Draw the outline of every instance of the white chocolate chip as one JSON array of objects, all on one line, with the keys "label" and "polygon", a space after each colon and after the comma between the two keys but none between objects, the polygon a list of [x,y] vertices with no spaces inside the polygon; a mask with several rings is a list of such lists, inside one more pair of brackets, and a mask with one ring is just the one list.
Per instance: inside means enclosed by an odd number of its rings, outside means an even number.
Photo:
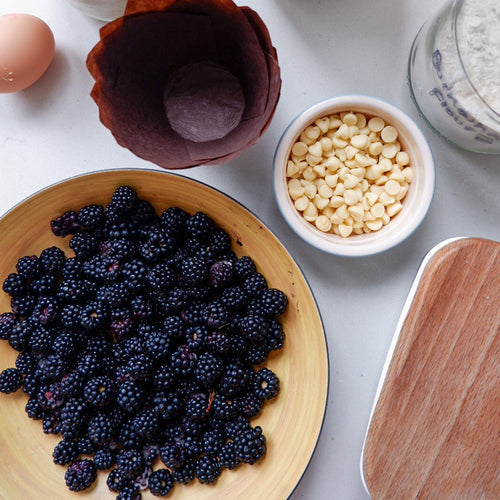
[{"label": "white chocolate chip", "polygon": [[396,128],[390,125],[383,128],[380,135],[381,135],[382,140],[387,143],[392,143],[396,140],[398,136],[398,132]]},{"label": "white chocolate chip", "polygon": [[373,221],[366,221],[365,224],[371,231],[378,231],[383,225],[383,223],[381,219],[377,219]]},{"label": "white chocolate chip", "polygon": [[400,184],[397,180],[391,179],[385,183],[384,188],[387,193],[392,196],[396,196],[399,192],[401,188]]},{"label": "white chocolate chip", "polygon": [[348,225],[342,224],[340,224],[338,228],[339,230],[340,235],[345,238],[349,237],[351,234],[353,230],[353,227]]},{"label": "white chocolate chip", "polygon": [[350,140],[352,146],[358,149],[364,149],[368,148],[370,144],[370,140],[367,135],[363,135],[359,134],[360,135],[355,135],[351,138],[351,142]]},{"label": "white chocolate chip", "polygon": [[370,213],[376,218],[381,218],[385,211],[385,206],[381,203],[375,203],[370,209]]},{"label": "white chocolate chip", "polygon": [[401,211],[402,207],[401,201],[400,203],[399,201],[387,207],[387,214],[391,217],[395,216],[395,215]]},{"label": "white chocolate chip", "polygon": [[409,154],[404,151],[399,151],[396,156],[396,161],[399,165],[404,166],[410,165],[409,164],[410,160],[409,159]]},{"label": "white chocolate chip", "polygon": [[355,205],[359,200],[358,195],[355,190],[350,189],[346,189],[344,193],[344,200],[347,205]]},{"label": "white chocolate chip", "polygon": [[328,117],[324,117],[315,121],[315,123],[324,135],[327,132],[330,127],[330,120]]},{"label": "white chocolate chip", "polygon": [[304,142],[298,141],[293,145],[292,149],[292,153],[297,156],[302,156],[306,154],[308,150],[308,146]]},{"label": "white chocolate chip", "polygon": [[315,222],[315,226],[321,231],[324,232],[328,232],[331,228],[332,224],[330,220],[327,216],[323,215],[319,215],[314,222]]},{"label": "white chocolate chip", "polygon": [[394,144],[388,143],[390,144],[385,144],[383,147],[382,154],[385,158],[389,158],[391,159],[395,157],[398,151],[397,150],[397,146]]},{"label": "white chocolate chip", "polygon": [[373,131],[374,132],[381,132],[385,125],[384,119],[377,117],[373,117],[369,119],[368,124],[369,129]]},{"label": "white chocolate chip", "polygon": [[306,209],[309,203],[309,199],[305,196],[301,196],[301,197],[295,200],[294,205],[297,210],[302,212],[303,211]]},{"label": "white chocolate chip", "polygon": [[357,124],[357,118],[355,114],[353,113],[348,113],[343,116],[343,120],[344,124],[349,125],[347,126],[352,126]]}]

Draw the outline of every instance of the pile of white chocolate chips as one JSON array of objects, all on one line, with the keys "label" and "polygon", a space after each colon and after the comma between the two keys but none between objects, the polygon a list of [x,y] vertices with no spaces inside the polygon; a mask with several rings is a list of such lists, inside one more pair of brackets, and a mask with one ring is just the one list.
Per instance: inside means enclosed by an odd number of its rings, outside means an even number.
[{"label": "pile of white chocolate chips", "polygon": [[320,231],[347,237],[380,230],[402,209],[402,200],[406,195],[413,176],[409,155],[403,150],[399,141],[397,129],[379,117],[368,117],[361,113],[347,112],[322,117],[306,128],[292,146],[286,169],[288,193],[297,211]]}]

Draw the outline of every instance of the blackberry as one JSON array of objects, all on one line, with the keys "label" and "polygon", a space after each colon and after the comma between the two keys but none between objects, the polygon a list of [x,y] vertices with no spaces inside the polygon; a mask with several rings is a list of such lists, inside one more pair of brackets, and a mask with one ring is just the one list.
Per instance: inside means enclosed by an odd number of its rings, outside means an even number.
[{"label": "blackberry", "polygon": [[229,420],[234,418],[238,413],[238,407],[233,400],[219,393],[216,393],[213,399],[211,407],[214,414],[223,420]]},{"label": "blackberry", "polygon": [[120,491],[116,498],[116,500],[139,500],[143,497],[142,496],[139,490],[139,487],[134,484],[128,484],[124,489]]},{"label": "blackberry", "polygon": [[124,283],[120,282],[116,282],[99,288],[96,294],[96,299],[107,303],[111,310],[122,307],[129,302],[130,296],[130,292]]},{"label": "blackberry", "polygon": [[88,459],[81,460],[78,460],[69,466],[65,474],[65,482],[69,489],[76,492],[84,490],[91,486],[97,478],[97,472],[96,467],[93,461]]},{"label": "blackberry", "polygon": [[68,397],[78,395],[82,389],[84,385],[84,378],[82,374],[77,370],[73,370],[62,377],[60,383],[60,388],[61,394]]},{"label": "blackberry", "polygon": [[52,456],[53,458],[53,462],[59,465],[67,465],[74,462],[77,458],[79,454],[77,449],[76,444],[73,440],[64,439],[58,443],[54,449]]},{"label": "blackberry", "polygon": [[203,449],[206,454],[212,456],[217,456],[219,452],[223,445],[223,440],[224,438],[222,433],[219,429],[215,428],[216,429],[211,429],[205,432],[202,438],[203,445]]},{"label": "blackberry", "polygon": [[194,480],[195,476],[195,466],[192,460],[187,460],[182,467],[171,472],[174,482],[178,482],[182,484],[187,484]]},{"label": "blackberry", "polygon": [[71,238],[69,242],[69,246],[73,251],[75,255],[78,259],[85,260],[89,258],[97,253],[99,249],[99,241],[91,232],[83,231],[76,234]]},{"label": "blackberry", "polygon": [[124,263],[122,270],[123,281],[126,286],[132,291],[136,292],[141,290],[145,288],[149,268],[144,264],[142,260],[136,259],[132,260]]},{"label": "blackberry", "polygon": [[67,373],[68,369],[68,364],[66,360],[60,356],[56,354],[50,354],[45,358],[45,362],[43,366],[42,373],[45,379],[51,379],[56,380],[60,379]]},{"label": "blackberry", "polygon": [[157,391],[164,391],[169,389],[174,383],[174,376],[172,371],[169,365],[164,364],[161,365],[155,370],[153,378],[153,385]]},{"label": "blackberry", "polygon": [[53,246],[43,250],[40,255],[39,260],[42,268],[46,273],[53,274],[59,272],[62,268],[66,259],[64,252],[58,247]]},{"label": "blackberry", "polygon": [[131,299],[129,303],[131,314],[134,319],[140,321],[148,321],[152,319],[155,313],[152,301],[149,300],[146,296],[142,295],[137,295]]},{"label": "blackberry", "polygon": [[10,273],[4,281],[2,287],[3,291],[7,293],[11,296],[14,297],[23,295],[26,291],[27,282],[25,278],[21,277],[18,273]]},{"label": "blackberry", "polygon": [[98,374],[101,368],[101,360],[99,356],[95,353],[89,352],[84,352],[79,355],[76,361],[76,368],[81,375],[85,378],[90,378]]},{"label": "blackberry", "polygon": [[70,257],[66,259],[61,270],[61,274],[64,279],[77,278],[81,278],[81,274],[83,265],[83,262],[75,257]]},{"label": "blackberry", "polygon": [[69,278],[60,282],[57,291],[57,296],[59,300],[69,303],[83,303],[88,296],[93,292],[93,287],[89,281],[76,278]]},{"label": "blackberry", "polygon": [[101,301],[94,300],[89,302],[80,309],[79,325],[87,331],[96,330],[105,326],[108,320],[108,310],[106,304]]},{"label": "blackberry", "polygon": [[45,434],[60,434],[60,416],[59,412],[53,412],[48,415],[43,419],[42,428]]},{"label": "blackberry", "polygon": [[36,397],[31,396],[28,400],[25,406],[25,411],[29,418],[36,420],[40,420],[44,419],[47,415],[47,411],[42,408],[38,403]]},{"label": "blackberry", "polygon": [[221,468],[226,468],[232,470],[238,467],[241,462],[236,455],[235,447],[234,442],[230,441],[223,445],[218,455],[219,461]]},{"label": "blackberry", "polygon": [[194,325],[188,327],[185,334],[186,344],[192,351],[197,353],[201,351],[205,346],[206,339],[209,333],[208,328],[204,325]]},{"label": "blackberry", "polygon": [[263,302],[263,306],[267,314],[272,317],[278,316],[284,313],[287,307],[288,303],[288,298],[280,289],[270,288],[265,290],[261,297],[261,301]]},{"label": "blackberry", "polygon": [[96,448],[94,443],[87,437],[89,436],[84,436],[76,439],[76,444],[79,454],[85,454],[90,455],[94,453]]},{"label": "blackberry", "polygon": [[125,239],[134,240],[137,235],[137,229],[133,223],[128,220],[120,219],[116,221],[107,221],[105,224],[105,234],[107,238],[112,239]]},{"label": "blackberry", "polygon": [[59,306],[57,300],[53,297],[39,297],[36,304],[34,308],[33,314],[40,323],[44,325],[52,323],[56,318],[58,314],[59,310]]},{"label": "blackberry", "polygon": [[138,251],[142,258],[143,258],[148,262],[158,262],[164,258],[175,250],[176,242],[169,232],[160,227],[155,227],[149,230],[147,234],[147,239],[139,245]]},{"label": "blackberry", "polygon": [[134,429],[133,420],[128,420],[122,424],[120,429],[119,434],[118,440],[121,445],[122,449],[138,449],[144,445],[143,439],[136,433]]},{"label": "blackberry", "polygon": [[116,461],[116,452],[107,446],[103,446],[96,451],[93,458],[95,466],[99,470],[105,470],[109,469],[115,465]]},{"label": "blackberry", "polygon": [[99,376],[91,379],[87,382],[83,390],[84,399],[91,405],[95,407],[103,407],[109,404],[113,400],[114,394],[114,388],[113,384],[109,378],[104,376]]},{"label": "blackberry", "polygon": [[104,206],[97,204],[91,204],[81,208],[78,212],[77,217],[77,222],[85,229],[94,229],[98,227],[103,223],[104,219]]},{"label": "blackberry", "polygon": [[164,263],[154,265],[148,273],[146,279],[147,283],[152,290],[161,292],[171,288],[175,285],[176,281],[175,273],[172,270],[168,265]]},{"label": "blackberry", "polygon": [[175,287],[167,293],[165,304],[168,306],[168,311],[177,311],[185,307],[187,304],[188,299],[186,291],[179,287]]},{"label": "blackberry", "polygon": [[247,302],[246,295],[241,286],[237,285],[233,285],[228,287],[223,290],[220,299],[226,308],[230,311],[237,311],[243,308]]},{"label": "blackberry", "polygon": [[87,436],[96,445],[100,446],[109,444],[113,439],[115,435],[116,429],[112,420],[106,413],[97,413],[89,419],[87,426]]},{"label": "blackberry", "polygon": [[269,351],[263,343],[257,342],[250,342],[242,356],[243,361],[249,364],[254,365],[259,365],[265,362],[269,355]]},{"label": "blackberry", "polygon": [[41,263],[39,258],[35,255],[21,257],[17,262],[16,267],[17,273],[24,279],[30,280],[38,276],[41,272]]},{"label": "blackberry", "polygon": [[212,353],[221,355],[226,354],[230,350],[231,346],[231,341],[227,334],[219,330],[215,330],[210,332],[206,339],[206,346]]},{"label": "blackberry", "polygon": [[117,467],[118,471],[126,477],[131,479],[140,475],[144,471],[145,467],[145,460],[141,450],[133,449],[123,449],[118,452],[116,459]]},{"label": "blackberry", "polygon": [[134,210],[131,216],[132,221],[138,225],[141,226],[148,224],[158,224],[160,220],[159,216],[156,213],[155,209],[152,204],[148,201],[144,199],[138,199],[134,206]]},{"label": "blackberry", "polygon": [[129,412],[134,412],[138,410],[142,403],[143,395],[143,390],[141,386],[136,382],[131,380],[124,380],[118,387],[116,400],[118,405],[126,411]]},{"label": "blackberry", "polygon": [[214,388],[222,374],[223,370],[223,364],[221,360],[213,354],[207,352],[200,355],[198,358],[194,372],[195,380],[204,387],[210,390]]},{"label": "blackberry", "polygon": [[170,230],[174,234],[177,236],[182,236],[185,230],[185,224],[188,218],[189,218],[189,214],[180,208],[178,207],[170,207],[162,212],[160,220],[162,225]]},{"label": "blackberry", "polygon": [[224,305],[220,300],[214,300],[207,304],[204,310],[204,319],[207,325],[212,328],[219,329],[225,326],[229,323],[230,317],[230,313]]},{"label": "blackberry", "polygon": [[196,354],[189,349],[186,345],[181,345],[173,353],[171,359],[171,367],[174,374],[182,377],[186,377],[192,374],[196,365]]},{"label": "blackberry", "polygon": [[231,248],[231,238],[229,234],[224,230],[217,227],[213,232],[210,237],[210,245],[217,256],[223,256],[229,253]]},{"label": "blackberry", "polygon": [[155,361],[160,361],[164,359],[168,356],[171,343],[171,339],[169,335],[165,332],[160,330],[154,330],[147,333],[145,337],[144,346],[147,353]]},{"label": "blackberry", "polygon": [[211,484],[216,482],[222,471],[221,466],[217,457],[212,456],[208,455],[204,455],[196,460],[195,465],[195,473],[197,478],[200,483],[205,484]]},{"label": "blackberry", "polygon": [[40,405],[44,408],[53,410],[61,406],[64,402],[64,396],[61,392],[60,384],[56,383],[51,383],[47,388],[43,388],[37,395],[37,400]]},{"label": "blackberry", "polygon": [[135,206],[138,200],[138,196],[136,191],[132,187],[128,186],[119,186],[114,192],[111,199],[111,203],[113,203],[124,210],[132,210]]},{"label": "blackberry", "polygon": [[16,316],[13,312],[6,312],[1,314],[0,315],[0,340],[8,340],[13,330],[18,324],[18,320]]},{"label": "blackberry", "polygon": [[207,415],[208,411],[209,401],[207,395],[203,393],[199,393],[190,395],[187,401],[185,406],[184,415],[190,420],[199,420],[204,419]]},{"label": "blackberry", "polygon": [[241,392],[245,389],[251,377],[251,371],[249,368],[238,362],[232,362],[227,364],[221,378],[220,385],[220,392],[230,398]]},{"label": "blackberry", "polygon": [[240,319],[239,323],[239,327],[243,335],[247,340],[256,341],[262,341],[265,337],[267,333],[268,323],[263,317],[254,315],[247,315]]},{"label": "blackberry", "polygon": [[62,408],[61,413],[61,434],[63,438],[73,439],[73,438],[77,437],[84,422],[87,414],[87,409],[83,400],[78,398],[73,397],[66,402]]},{"label": "blackberry", "polygon": [[105,240],[100,243],[100,254],[107,257],[123,262],[132,259],[136,254],[136,244],[132,241],[128,239],[124,238],[117,238],[115,239],[109,239]]},{"label": "blackberry", "polygon": [[277,321],[271,320],[268,327],[266,339],[265,337],[264,342],[267,350],[269,351],[282,349],[284,344],[285,338],[285,333],[281,324]]},{"label": "blackberry", "polygon": [[57,289],[58,281],[55,275],[51,274],[42,274],[31,281],[30,287],[30,291],[35,295],[39,296],[50,295],[54,293]]},{"label": "blackberry", "polygon": [[172,489],[174,484],[170,470],[164,469],[158,469],[151,474],[148,481],[148,486],[151,493],[156,496],[166,496]]},{"label": "blackberry", "polygon": [[198,211],[193,215],[188,217],[185,222],[185,226],[188,236],[200,241],[208,241],[212,233],[215,229],[215,225],[212,219],[209,218],[204,212]]},{"label": "blackberry", "polygon": [[39,388],[39,377],[34,373],[28,373],[24,378],[23,388],[22,391],[32,397],[35,397]]},{"label": "blackberry", "polygon": [[180,278],[184,286],[200,287],[202,285],[208,284],[209,280],[210,268],[206,260],[196,255],[194,256],[189,256],[182,260],[180,267]]},{"label": "blackberry", "polygon": [[264,276],[257,272],[245,278],[243,282],[243,288],[247,295],[252,298],[259,297],[266,291],[268,287],[267,282]]},{"label": "blackberry", "polygon": [[160,449],[160,457],[163,464],[171,470],[179,469],[183,466],[186,460],[186,456],[185,451],[181,445],[177,443],[173,442],[166,442]]},{"label": "blackberry", "polygon": [[116,468],[111,470],[108,476],[106,483],[110,491],[117,493],[124,489],[130,483],[130,479],[127,477]]},{"label": "blackberry", "polygon": [[61,332],[53,339],[51,347],[53,353],[59,355],[61,358],[68,359],[72,358],[76,351],[75,341],[74,343],[73,337],[69,332],[65,331]]},{"label": "blackberry", "polygon": [[214,287],[223,287],[228,285],[232,281],[233,275],[233,262],[226,260],[218,261],[211,265],[209,272],[210,284]]},{"label": "blackberry", "polygon": [[11,309],[16,315],[20,317],[24,317],[29,316],[32,312],[36,303],[36,297],[28,293],[21,296],[12,297],[11,302]]},{"label": "blackberry", "polygon": [[15,392],[22,387],[23,383],[23,375],[21,371],[17,368],[7,368],[0,373],[0,392],[7,394],[10,393]]},{"label": "blackberry", "polygon": [[62,214],[54,219],[50,221],[50,227],[54,235],[60,237],[64,237],[70,234],[75,234],[79,229],[79,225],[77,221],[77,215],[75,211],[70,210]]},{"label": "blackberry", "polygon": [[134,324],[129,310],[124,308],[120,308],[111,311],[110,315],[109,324],[109,328],[110,332],[115,336],[116,341],[120,341],[126,338],[130,335],[133,330]]},{"label": "blackberry", "polygon": [[237,396],[234,401],[236,407],[239,415],[243,416],[246,418],[250,419],[258,415],[262,409],[265,400],[258,395],[252,392],[246,392]]},{"label": "blackberry", "polygon": [[235,452],[238,459],[244,463],[253,464],[259,460],[265,455],[267,450],[265,437],[262,433],[261,427],[257,426],[253,428],[250,428],[236,435],[234,442]]},{"label": "blackberry", "polygon": [[32,353],[28,352],[20,352],[17,356],[15,363],[16,368],[24,375],[26,375],[33,372],[35,368],[36,364],[35,359]]},{"label": "blackberry", "polygon": [[279,389],[279,380],[275,373],[269,369],[265,367],[259,370],[252,375],[252,382],[253,390],[256,395],[262,399],[272,399],[278,395]]},{"label": "blackberry", "polygon": [[155,434],[158,428],[159,417],[153,409],[145,409],[135,417],[133,421],[134,431],[140,436],[146,439],[152,438]]},{"label": "blackberry", "polygon": [[177,393],[173,391],[169,392],[160,391],[155,394],[153,399],[154,409],[163,420],[170,420],[175,417],[181,412],[183,405],[182,400]]},{"label": "blackberry", "polygon": [[143,449],[143,454],[147,465],[152,465],[155,460],[159,457],[159,446],[156,444],[147,444]]},{"label": "blackberry", "polygon": [[182,310],[181,315],[182,321],[187,325],[199,325],[205,322],[205,318],[206,314],[205,310],[207,305],[201,301],[195,301]]},{"label": "blackberry", "polygon": [[234,264],[234,270],[235,274],[240,280],[244,280],[257,272],[256,266],[254,262],[250,257],[246,256],[241,256]]},{"label": "blackberry", "polygon": [[26,321],[18,321],[19,319],[16,315],[16,321],[11,330],[9,334],[8,341],[10,346],[17,351],[21,352],[26,350],[27,344],[31,334],[30,328],[26,328]]},{"label": "blackberry", "polygon": [[31,350],[34,354],[46,354],[49,352],[53,339],[52,332],[48,329],[42,325],[39,325],[30,332],[30,336],[28,340],[28,345]]},{"label": "blackberry", "polygon": [[140,354],[136,354],[130,357],[128,361],[118,369],[117,378],[130,381],[147,381],[150,377],[153,366],[153,361],[145,352]]}]

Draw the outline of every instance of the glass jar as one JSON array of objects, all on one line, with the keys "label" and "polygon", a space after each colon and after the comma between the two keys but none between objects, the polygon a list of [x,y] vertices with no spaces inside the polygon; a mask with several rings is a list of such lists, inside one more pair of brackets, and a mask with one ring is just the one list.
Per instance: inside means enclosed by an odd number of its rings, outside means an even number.
[{"label": "glass jar", "polygon": [[107,22],[122,16],[125,10],[127,0],[67,0],[70,4],[88,16]]},{"label": "glass jar", "polygon": [[408,76],[412,97],[423,116],[433,129],[446,139],[466,150],[483,153],[500,154],[500,72],[498,65],[500,58],[500,4],[498,0],[449,0],[422,26],[413,43],[409,56]]}]

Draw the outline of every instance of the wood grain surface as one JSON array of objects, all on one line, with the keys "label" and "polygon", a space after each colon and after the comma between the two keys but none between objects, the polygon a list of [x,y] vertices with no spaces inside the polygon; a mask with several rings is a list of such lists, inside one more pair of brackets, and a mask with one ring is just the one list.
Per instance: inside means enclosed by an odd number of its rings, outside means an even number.
[{"label": "wood grain surface", "polygon": [[[272,355],[266,363],[279,377],[281,390],[277,398],[268,403],[253,424],[261,426],[267,438],[268,452],[262,461],[252,466],[245,465],[233,471],[225,471],[215,485],[202,485],[196,482],[186,486],[177,484],[169,497],[180,499],[285,499],[291,494],[307,466],[318,440],[326,407],[329,374],[327,348],[322,322],[312,293],[300,269],[278,239],[251,213],[232,199],[205,185],[177,175],[149,170],[111,170],[74,178],[38,193],[13,209],[0,220],[0,276],[2,280],[15,269],[15,264],[20,256],[36,254],[48,246],[58,245],[71,255],[66,239],[53,237],[49,227],[50,220],[68,209],[77,209],[89,203],[108,203],[115,187],[126,184],[135,188],[140,196],[151,201],[159,211],[175,204],[191,213],[203,210],[232,236],[236,254],[251,256],[272,287],[282,289],[288,296],[289,306],[282,318],[286,339],[284,348]],[[68,499],[89,498],[102,500],[115,498],[105,484],[106,473],[100,473],[96,484],[89,490],[76,494],[69,491],[64,482],[65,468],[52,463],[52,452],[59,438],[43,434],[41,422],[29,419],[23,411],[28,397],[21,391],[8,395],[0,395],[0,500],[34,499]],[[14,365],[16,352],[4,341],[0,341],[0,370]],[[0,290],[0,312],[10,310],[9,297]],[[143,498],[157,498],[143,492]]]},{"label": "wood grain surface", "polygon": [[454,241],[437,251],[426,265],[401,330],[386,377],[367,432],[362,464],[365,480],[373,499],[440,499],[475,500],[500,499],[500,243],[468,237]]}]

